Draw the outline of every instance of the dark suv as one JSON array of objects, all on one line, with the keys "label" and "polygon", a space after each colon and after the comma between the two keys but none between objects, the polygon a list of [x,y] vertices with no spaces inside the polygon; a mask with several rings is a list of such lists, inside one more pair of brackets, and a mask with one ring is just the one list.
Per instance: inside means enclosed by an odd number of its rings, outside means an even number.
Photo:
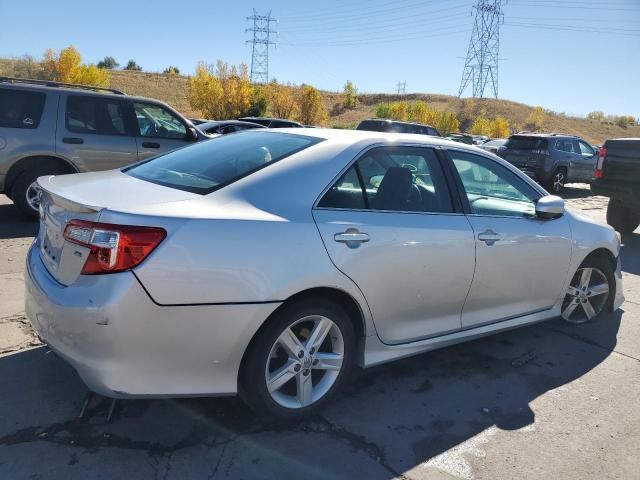
[{"label": "dark suv", "polygon": [[355,128],[358,130],[374,131],[379,132],[402,133],[410,133],[441,137],[440,132],[432,126],[416,123],[406,122],[384,119],[368,119],[363,121]]},{"label": "dark suv", "polygon": [[0,193],[6,194],[28,217],[37,218],[40,191],[35,180],[40,176],[65,174],[118,168],[198,141],[211,138],[195,128],[192,123],[166,104],[155,100],[130,96],[116,90],[52,82],[0,77]]},{"label": "dark suv", "polygon": [[594,151],[590,144],[576,136],[557,134],[520,133],[509,137],[503,148],[497,154],[529,175],[553,194],[561,192],[565,184],[580,182],[589,183],[592,177],[595,169],[597,159]]}]

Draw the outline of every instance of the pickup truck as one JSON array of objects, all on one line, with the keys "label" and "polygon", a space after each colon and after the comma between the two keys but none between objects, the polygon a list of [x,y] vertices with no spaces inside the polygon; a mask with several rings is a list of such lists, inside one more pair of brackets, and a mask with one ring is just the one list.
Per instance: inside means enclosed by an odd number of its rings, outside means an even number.
[{"label": "pickup truck", "polygon": [[621,233],[626,234],[633,232],[640,224],[640,138],[621,139],[607,140],[599,152],[597,163],[591,185],[592,194],[606,196],[610,198],[607,211],[607,223]]}]

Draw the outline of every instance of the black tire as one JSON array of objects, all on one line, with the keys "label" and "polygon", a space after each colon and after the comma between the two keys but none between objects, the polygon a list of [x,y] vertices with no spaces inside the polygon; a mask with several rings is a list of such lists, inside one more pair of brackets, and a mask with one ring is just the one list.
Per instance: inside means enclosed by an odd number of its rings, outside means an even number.
[{"label": "black tire", "polygon": [[[351,376],[356,357],[356,342],[353,325],[342,307],[333,301],[322,298],[309,298],[283,305],[280,309],[273,314],[252,341],[245,355],[239,374],[239,396],[260,418],[275,420],[296,420],[316,413],[326,405],[345,384]],[[298,320],[309,315],[321,315],[331,320],[339,329],[344,341],[344,349],[342,367],[334,383],[321,398],[305,407],[289,408],[282,406],[273,399],[267,388],[265,370],[271,349],[283,331]]]},{"label": "black tire", "polygon": [[607,223],[619,232],[623,234],[631,234],[640,224],[640,212],[625,206],[621,200],[610,198],[607,210]]},{"label": "black tire", "polygon": [[599,320],[606,312],[611,312],[616,293],[615,268],[611,260],[601,256],[593,256],[591,257],[587,257],[580,266],[579,269],[586,268],[594,268],[603,273],[606,278],[609,287],[608,296],[601,309],[596,316],[587,321],[592,322]]},{"label": "black tire", "polygon": [[39,217],[39,211],[32,208],[29,204],[26,197],[27,191],[32,183],[35,182],[38,177],[46,175],[55,175],[63,172],[54,169],[38,168],[34,168],[26,171],[20,174],[12,185],[11,192],[11,197],[14,203],[22,212],[26,217],[32,220],[37,220]]},{"label": "black tire", "polygon": [[554,171],[550,179],[546,184],[546,188],[551,194],[556,195],[560,194],[563,190],[566,183],[567,178],[567,174],[565,169],[561,168],[554,169]]}]

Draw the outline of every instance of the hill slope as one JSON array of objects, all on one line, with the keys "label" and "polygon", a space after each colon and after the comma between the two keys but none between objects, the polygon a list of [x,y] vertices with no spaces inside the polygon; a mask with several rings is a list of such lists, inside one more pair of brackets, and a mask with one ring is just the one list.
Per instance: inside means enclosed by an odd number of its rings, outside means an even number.
[{"label": "hill slope", "polygon": [[[129,71],[112,71],[111,86],[124,91],[129,94],[158,99],[170,104],[188,117],[200,117],[201,113],[192,110],[187,99],[187,76]],[[383,94],[364,94],[359,96],[360,103],[355,110],[345,110],[341,109],[341,94],[323,91],[323,100],[329,115],[326,126],[354,127],[361,119],[375,117],[375,106],[381,102],[401,100],[423,100],[436,109],[452,111],[460,116],[464,105],[462,100],[453,96],[426,94],[391,95]],[[570,117],[559,114],[547,114],[544,130],[579,135],[594,144],[602,144],[606,138],[629,137],[640,137],[640,126],[625,127],[574,117]],[[534,107],[507,100],[483,99],[477,101],[478,108],[483,109],[489,118],[504,116],[517,130],[522,128]],[[0,75],[13,75],[13,61],[9,59],[0,59]]]}]

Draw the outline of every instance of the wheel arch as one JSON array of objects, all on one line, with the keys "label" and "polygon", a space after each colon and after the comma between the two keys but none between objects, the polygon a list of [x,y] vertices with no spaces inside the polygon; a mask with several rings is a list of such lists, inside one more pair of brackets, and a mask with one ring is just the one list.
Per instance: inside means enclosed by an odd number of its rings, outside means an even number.
[{"label": "wheel arch", "polygon": [[240,365],[239,371],[242,371],[247,355],[256,339],[259,335],[269,324],[271,319],[285,306],[297,301],[305,299],[329,300],[335,302],[344,309],[354,328],[357,349],[356,353],[357,363],[361,363],[363,355],[361,347],[362,343],[362,339],[366,336],[366,320],[362,307],[355,298],[343,290],[333,287],[315,287],[300,291],[292,295],[285,300],[271,313],[254,334],[245,349]]},{"label": "wheel arch", "polygon": [[52,155],[33,155],[31,156],[23,157],[12,165],[7,173],[5,184],[5,191],[10,192],[16,179],[24,172],[32,168],[40,168],[44,166],[58,168],[64,173],[78,173],[79,170],[69,161],[61,157]]}]

